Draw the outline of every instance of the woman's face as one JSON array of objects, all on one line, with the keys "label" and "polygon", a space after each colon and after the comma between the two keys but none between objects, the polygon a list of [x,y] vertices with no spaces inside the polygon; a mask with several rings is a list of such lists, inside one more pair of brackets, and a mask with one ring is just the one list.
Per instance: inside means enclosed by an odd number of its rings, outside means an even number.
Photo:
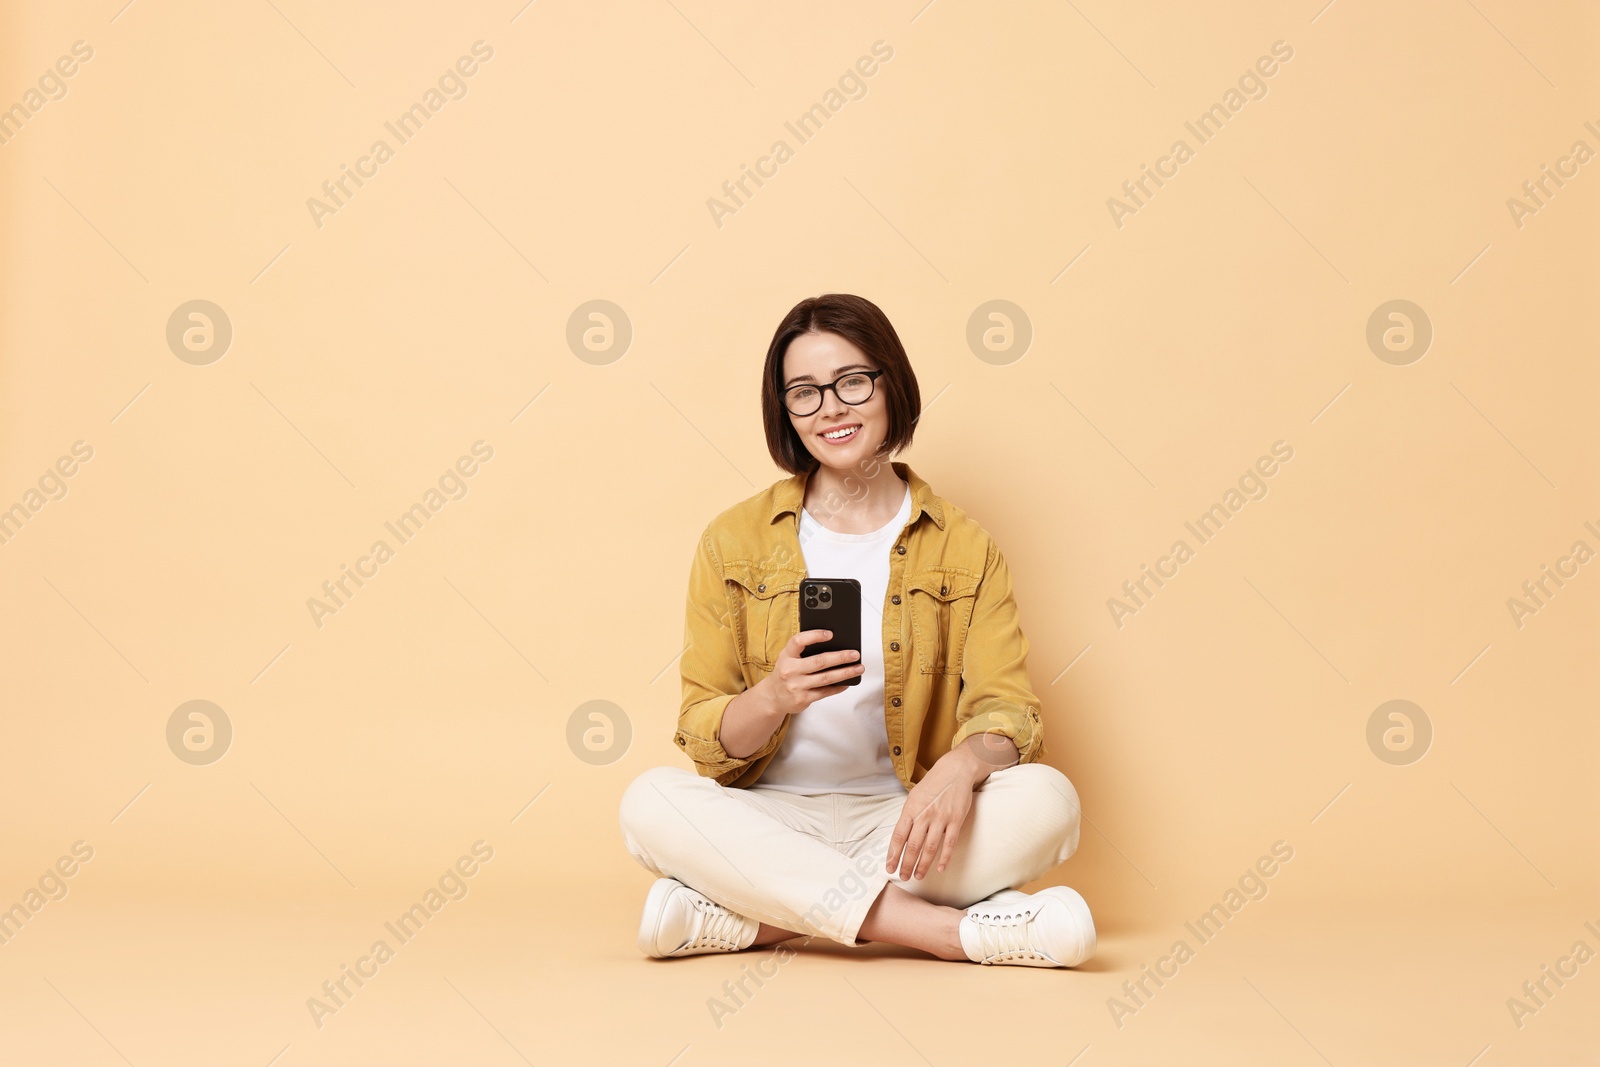
[{"label": "woman's face", "polygon": [[[824,391],[820,409],[808,416],[788,415],[806,449],[824,465],[841,470],[865,464],[875,456],[888,434],[888,418],[882,376],[875,380],[871,398],[855,405],[842,402],[834,389]],[[805,384],[818,387],[849,376],[850,372],[878,370],[876,363],[848,340],[836,334],[825,332],[803,334],[791,341],[783,361],[783,387]],[[842,438],[830,438],[824,435],[846,430]]]}]

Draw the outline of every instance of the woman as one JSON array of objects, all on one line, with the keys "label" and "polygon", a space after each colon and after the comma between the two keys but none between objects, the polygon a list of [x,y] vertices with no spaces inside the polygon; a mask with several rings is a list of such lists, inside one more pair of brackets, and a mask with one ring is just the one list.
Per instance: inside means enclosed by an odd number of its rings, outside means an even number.
[{"label": "woman", "polygon": [[[631,782],[621,801],[620,825],[630,854],[659,877],[647,896],[639,934],[640,950],[655,958],[740,950],[818,934],[849,945],[875,940],[913,947],[949,961],[1071,967],[1091,957],[1097,936],[1082,896],[1062,885],[1027,894],[1009,888],[1041,876],[1076,851],[1080,803],[1068,778],[1045,763],[1039,705],[1024,668],[1027,651],[1004,559],[986,531],[891,455],[909,445],[921,410],[919,388],[897,334],[878,306],[856,295],[831,294],[802,301],[781,321],[767,353],[761,399],[769,452],[790,477],[723,511],[705,528],[690,570],[682,699],[675,739],[695,767],[652,767]],[[800,580],[807,577],[857,579],[862,588],[862,649],[802,656],[806,646],[829,639],[828,630],[798,631]]]}]

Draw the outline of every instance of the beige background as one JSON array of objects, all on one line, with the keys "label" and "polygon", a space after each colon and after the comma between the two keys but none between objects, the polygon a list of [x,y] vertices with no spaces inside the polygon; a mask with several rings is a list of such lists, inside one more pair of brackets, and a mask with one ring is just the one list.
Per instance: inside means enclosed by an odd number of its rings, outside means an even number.
[{"label": "beige background", "polygon": [[[1580,3],[978,4],[371,4],[107,2],[5,8],[0,106],[15,104],[78,39],[95,53],[1,150],[0,507],[11,507],[80,439],[94,455],[0,550],[2,907],[17,902],[79,840],[95,854],[0,952],[0,1058],[9,1063],[511,1063],[578,1056],[614,1063],[969,1062],[1575,1063],[1599,1042],[1600,965],[1587,966],[1519,1029],[1505,1002],[1600,924],[1595,648],[1600,564],[1589,563],[1518,629],[1506,602],[1580,540],[1600,551],[1595,436],[1596,161],[1518,226],[1505,202],[1583,140],[1600,151],[1594,13]],[[719,1030],[705,1005],[750,959],[642,960],[632,942],[649,876],[622,850],[615,803],[632,775],[681,757],[671,744],[688,558],[707,519],[780,476],[765,452],[757,402],[761,360],[777,319],[804,295],[859,292],[885,308],[910,352],[927,407],[907,463],[994,534],[1011,562],[1053,762],[1077,784],[1087,816],[1080,853],[1047,879],[1082,890],[1100,923],[1101,955],[1077,973],[948,967],[902,949],[810,945]],[[305,1004],[478,839],[495,851],[455,900],[320,1029]],[[1295,859],[1152,1000],[1118,1028],[1106,1003],[1279,839]],[[1122,628],[1105,605],[1279,439],[1295,457]],[[494,457],[320,629],[305,605],[481,439]],[[1279,41],[1295,56],[1120,229],[1106,205]],[[1367,747],[1367,718],[1391,698],[1417,703],[1435,732],[1424,758],[1396,767]],[[220,705],[235,732],[223,759],[193,767],[167,748],[168,717],[196,698]],[[1395,298],[1424,308],[1435,337],[1422,359],[1396,367],[1367,347],[1368,316]],[[168,317],[194,298],[220,305],[234,332],[222,359],[191,366],[166,345]],[[595,298],[623,308],[633,341],[612,363],[580,359],[565,341],[569,316]],[[1020,306],[1034,329],[1029,350],[988,363],[967,345],[968,317],[995,298]],[[384,130],[480,39],[494,54],[407,144]],[[591,699],[619,706],[633,740],[594,766],[568,748],[568,717]],[[785,130],[880,39],[894,52],[808,144]],[[319,229],[305,203],[383,136],[396,153]],[[720,228],[705,203],[782,137],[795,154]]]}]

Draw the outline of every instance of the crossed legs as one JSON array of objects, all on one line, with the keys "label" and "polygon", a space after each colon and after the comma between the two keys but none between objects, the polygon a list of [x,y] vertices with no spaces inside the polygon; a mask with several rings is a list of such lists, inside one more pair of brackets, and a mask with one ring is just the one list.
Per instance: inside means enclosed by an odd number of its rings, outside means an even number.
[{"label": "crossed legs", "polygon": [[1071,855],[1078,842],[1079,807],[1076,792],[1064,774],[1036,762],[997,770],[975,790],[974,802],[948,867],[919,879],[898,882],[886,870],[888,842],[904,798],[851,798],[846,807],[863,825],[837,826],[829,797],[794,797],[769,790],[728,789],[683,767],[654,767],[640,774],[624,793],[619,820],[629,852],[649,871],[684,882],[720,904],[761,922],[754,946],[769,945],[807,933],[823,935],[847,945],[876,940],[918,949],[942,959],[966,960],[957,929],[966,907],[994,892],[1039,877]]},{"label": "crossed legs", "polygon": [[[959,937],[959,923],[964,913],[962,909],[933,904],[907,892],[894,883],[887,883],[868,911],[858,930],[858,940],[862,943],[877,941],[919,949],[942,959],[958,961],[968,959]],[[752,947],[761,947],[807,935],[762,922]]]}]

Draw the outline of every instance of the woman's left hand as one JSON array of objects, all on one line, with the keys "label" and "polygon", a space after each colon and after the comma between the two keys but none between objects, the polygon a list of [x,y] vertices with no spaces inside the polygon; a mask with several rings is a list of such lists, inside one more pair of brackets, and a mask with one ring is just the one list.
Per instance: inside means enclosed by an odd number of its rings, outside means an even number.
[{"label": "woman's left hand", "polygon": [[973,801],[974,784],[982,777],[976,773],[975,761],[965,746],[959,746],[935,762],[928,772],[909,792],[890,840],[885,869],[893,874],[899,856],[900,879],[923,878],[936,861],[938,870],[943,871],[948,864]]}]

